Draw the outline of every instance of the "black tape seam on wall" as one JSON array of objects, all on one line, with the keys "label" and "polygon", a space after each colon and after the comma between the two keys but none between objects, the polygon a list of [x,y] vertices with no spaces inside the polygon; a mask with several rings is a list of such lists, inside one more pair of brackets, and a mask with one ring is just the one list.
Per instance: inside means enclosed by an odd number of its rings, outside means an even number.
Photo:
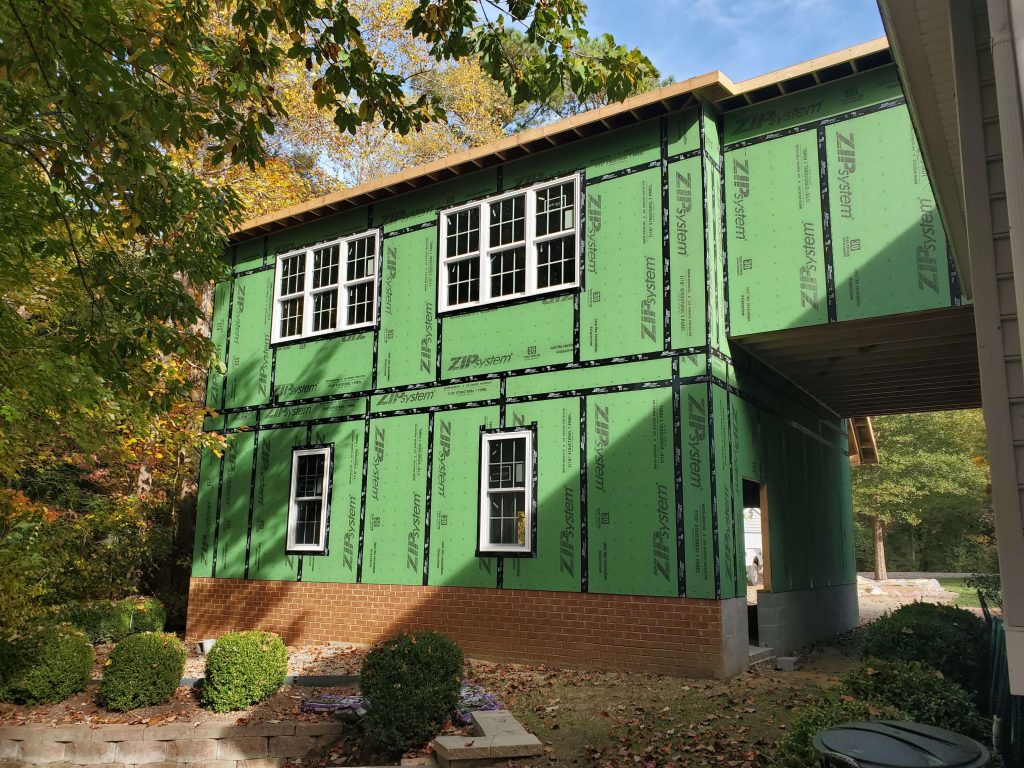
[{"label": "black tape seam on wall", "polygon": [[[673,379],[664,379],[594,387],[535,394],[506,397],[504,403],[511,404],[547,401],[588,395],[627,392],[670,387]],[[373,418],[384,418],[443,412],[473,408],[501,406],[502,401],[500,397],[491,399],[442,404],[412,408],[381,411],[371,411]],[[318,425],[362,421],[363,415],[350,415],[327,417],[313,419],[304,419],[268,424],[261,424],[260,430],[302,427],[308,424]],[[707,375],[698,375],[679,379],[682,384],[704,383],[710,379]],[[222,432],[227,434],[251,431],[250,424],[224,428]]]},{"label": "black tape seam on wall", "polygon": [[[722,342],[723,337],[722,318],[724,307],[724,263],[721,259],[720,249],[709,249],[709,264],[712,268],[711,274],[713,282],[714,304],[714,311],[712,316],[715,332],[714,336],[709,336],[709,350],[714,348],[714,344]],[[708,153],[705,152],[702,163],[712,168],[708,172],[711,182],[708,188],[708,195],[707,214],[714,214],[716,223],[724,218],[724,205],[716,206],[720,181],[716,184],[715,173],[712,163],[708,162]],[[716,246],[720,246],[720,235],[721,227],[712,225],[708,228],[712,235],[712,241]],[[717,123],[715,129],[717,131]]]},{"label": "black tape seam on wall", "polygon": [[256,481],[257,477],[260,423],[261,414],[257,413],[255,426],[253,430],[252,466],[251,471],[247,518],[245,556],[243,579],[249,579],[251,540],[254,510],[254,503],[256,495]]},{"label": "black tape seam on wall", "polygon": [[[710,249],[710,240],[711,212],[708,205],[708,172],[706,163],[701,161],[701,184],[702,206],[704,217],[704,234],[703,251],[705,274],[705,301],[706,349],[707,413],[709,444],[709,458],[711,505],[711,525],[712,531],[715,598],[720,600],[721,594],[720,561],[718,547],[718,527],[713,424],[713,402],[711,385],[712,371],[712,337],[711,333],[712,323]],[[706,108],[702,102],[698,112],[700,144],[702,153],[706,152],[705,118]]]},{"label": "black tape seam on wall", "polygon": [[664,116],[659,120],[660,141],[661,220],[663,300],[662,314],[663,318],[663,350],[670,350],[672,346],[671,337],[671,269],[670,246],[668,154],[668,118]]},{"label": "black tape seam on wall", "polygon": [[426,587],[429,583],[430,539],[432,495],[433,443],[434,435],[434,414],[430,413],[428,418],[426,484],[424,503],[424,526],[423,549],[422,578],[422,585]]},{"label": "black tape seam on wall", "polygon": [[720,236],[723,282],[725,329],[725,346],[729,344],[728,340],[731,330],[731,315],[729,291],[729,279],[726,218],[725,214],[726,208],[726,189],[724,168],[725,164],[724,148],[720,145],[719,152],[719,162],[717,169],[719,176],[719,197],[720,207],[718,219]]},{"label": "black tape seam on wall", "polygon": [[[375,283],[375,322],[373,331],[371,386],[376,388],[378,379],[379,355],[379,340],[383,299],[382,292],[383,288],[384,252],[383,233],[381,229],[378,240],[379,244],[377,256],[377,279]],[[373,208],[371,204],[368,216],[372,227],[372,214]]]},{"label": "black tape seam on wall", "polygon": [[274,347],[270,349],[271,357],[271,366],[269,380],[269,388],[268,399],[270,406],[276,405],[276,375],[277,351]]},{"label": "black tape seam on wall", "polygon": [[754,137],[733,142],[724,146],[725,151],[744,148],[767,141],[785,137],[831,125],[878,112],[905,104],[905,98],[901,96],[872,105],[788,128]]},{"label": "black tape seam on wall", "polygon": [[[712,167],[719,174],[723,173],[724,163],[724,158],[722,148],[720,145],[720,158],[713,157],[711,153],[705,149],[702,153],[704,158]],[[718,130],[718,121],[716,118],[716,130]]]},{"label": "black tape seam on wall", "polygon": [[584,182],[584,186],[590,186],[613,180],[645,171],[659,168],[662,161],[659,156],[659,159],[653,160],[593,177]]},{"label": "black tape seam on wall", "polygon": [[669,164],[699,156],[701,153],[701,148],[699,147],[694,149],[672,155],[667,155],[667,160]]},{"label": "black tape seam on wall", "polygon": [[263,267],[267,267],[269,258],[269,236],[265,236],[263,239],[262,256],[262,263]]},{"label": "black tape seam on wall", "polygon": [[837,322],[837,307],[831,227],[829,185],[826,134],[824,126],[817,129],[817,149],[819,173],[821,218],[826,290],[827,318],[829,323]]},{"label": "black tape seam on wall", "polygon": [[714,403],[712,382],[709,377],[706,390],[709,456],[711,508],[711,519],[715,599],[721,599],[721,561],[719,549],[719,530],[716,457],[716,444],[714,428]]},{"label": "black tape seam on wall", "polygon": [[360,504],[358,538],[356,574],[356,583],[362,583],[363,554],[367,495],[367,484],[369,457],[370,429],[370,410],[369,401],[367,401],[364,417],[363,456],[362,478],[360,496]]},{"label": "black tape seam on wall", "polygon": [[435,363],[434,382],[440,382],[442,378],[442,364],[443,360],[442,345],[442,315],[440,311],[441,265],[443,244],[441,240],[441,227],[438,225],[435,240],[434,268],[435,274],[434,299],[435,329]]},{"label": "black tape seam on wall", "polygon": [[[726,419],[728,450],[729,476],[728,490],[730,523],[733,533],[733,554],[737,592],[746,585],[745,567],[741,569],[737,556],[739,552],[744,552],[743,564],[745,565],[745,541],[742,537],[744,531],[738,530],[736,509],[737,502],[736,495],[736,483],[738,471],[734,460],[733,445],[732,416],[732,408],[729,384],[729,379],[731,372],[731,366],[726,367]],[[743,594],[734,594],[733,597],[741,597]],[[742,482],[740,490],[742,494]]]},{"label": "black tape seam on wall", "polygon": [[578,290],[572,291],[573,299],[573,322],[572,359],[574,363],[579,363],[581,356],[581,307],[582,295],[585,291],[586,263],[587,254],[586,247],[587,234],[586,227],[586,212],[587,208],[586,191],[586,175],[585,170],[580,170],[581,185],[577,193],[579,214],[578,229],[578,256],[579,262],[577,266],[578,276]]},{"label": "black tape seam on wall", "polygon": [[587,397],[582,395],[579,399],[580,417],[580,431],[579,435],[580,445],[579,471],[580,493],[580,550],[581,554],[580,567],[580,588],[582,593],[587,593],[589,589],[588,526],[588,482],[587,459]]},{"label": "black tape seam on wall", "polygon": [[384,232],[383,238],[387,238],[398,237],[403,235],[438,226],[438,221],[436,217],[434,219],[388,232]]},{"label": "black tape seam on wall", "polygon": [[502,428],[506,426],[506,413],[507,395],[506,378],[502,377],[499,381],[499,424]]},{"label": "black tape seam on wall", "polygon": [[232,325],[233,304],[234,292],[234,282],[232,281],[229,287],[229,296],[226,323],[226,330],[224,356],[224,364],[225,370],[222,377],[221,398],[221,412],[223,413],[226,408],[226,399],[228,384],[228,380],[230,361],[230,348]]},{"label": "black tape seam on wall", "polygon": [[[609,366],[660,359],[676,356],[688,356],[698,354],[706,354],[707,346],[697,346],[668,351],[660,350],[655,352],[576,362],[540,366],[447,379],[439,383],[434,381],[374,389],[318,396],[278,402],[273,408],[285,408],[379,395],[417,391],[442,386],[451,386],[497,380],[506,376],[516,377],[541,373]],[[253,405],[219,409],[218,413],[224,416],[266,410],[268,405]]]},{"label": "black tape seam on wall", "polygon": [[216,577],[217,554],[219,539],[219,529],[221,513],[221,508],[224,472],[224,466],[227,460],[226,455],[222,455],[219,460],[218,482],[215,512],[211,562],[211,577]]},{"label": "black tape seam on wall", "polygon": [[677,565],[678,593],[680,597],[685,596],[686,592],[685,565],[685,532],[681,424],[681,384],[679,374],[679,357],[673,359],[672,366],[672,402],[673,424],[673,455],[675,483]]}]

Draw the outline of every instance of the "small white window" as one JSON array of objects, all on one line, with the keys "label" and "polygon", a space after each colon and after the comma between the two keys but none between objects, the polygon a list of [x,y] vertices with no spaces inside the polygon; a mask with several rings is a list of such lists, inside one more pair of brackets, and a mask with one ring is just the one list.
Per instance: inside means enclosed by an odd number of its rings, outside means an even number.
[{"label": "small white window", "polygon": [[379,233],[373,231],[318,244],[310,248],[279,254],[277,258],[273,315],[272,342],[314,337],[336,331],[372,327],[376,321]]},{"label": "small white window", "polygon": [[481,447],[481,473],[479,539],[479,553],[533,553],[534,486],[535,470],[533,451],[533,432],[527,430],[483,433]]},{"label": "small white window", "polygon": [[441,240],[439,295],[439,308],[443,311],[494,303],[578,286],[579,220],[578,176],[571,176],[440,212]]},{"label": "small white window", "polygon": [[330,446],[293,449],[287,533],[287,551],[299,553],[323,553],[326,548],[326,529],[328,514],[328,479],[331,473],[332,451]]}]

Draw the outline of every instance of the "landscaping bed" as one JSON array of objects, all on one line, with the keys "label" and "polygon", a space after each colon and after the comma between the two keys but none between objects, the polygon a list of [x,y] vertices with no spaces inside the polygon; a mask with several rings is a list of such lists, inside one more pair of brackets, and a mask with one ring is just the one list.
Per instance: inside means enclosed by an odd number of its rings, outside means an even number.
[{"label": "landscaping bed", "polygon": [[106,724],[149,725],[168,724],[178,722],[221,722],[225,723],[278,721],[287,719],[305,722],[322,722],[331,720],[330,714],[302,712],[300,708],[304,699],[327,693],[346,695],[358,693],[358,684],[324,688],[314,688],[299,686],[285,686],[270,698],[239,712],[217,713],[203,707],[197,690],[189,687],[179,687],[170,702],[121,713],[105,710],[96,703],[96,693],[98,686],[94,684],[83,691],[60,703],[30,706],[0,703],[0,725],[42,724],[55,726],[82,723],[99,726]]}]

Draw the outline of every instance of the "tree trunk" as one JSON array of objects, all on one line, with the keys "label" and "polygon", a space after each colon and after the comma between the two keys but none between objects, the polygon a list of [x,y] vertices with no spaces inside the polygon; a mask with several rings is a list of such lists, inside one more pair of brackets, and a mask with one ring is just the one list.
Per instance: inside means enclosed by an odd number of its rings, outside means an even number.
[{"label": "tree trunk", "polygon": [[874,541],[875,563],[875,581],[887,580],[888,576],[885,559],[884,539],[883,534],[884,530],[882,522],[879,518],[874,518]]}]

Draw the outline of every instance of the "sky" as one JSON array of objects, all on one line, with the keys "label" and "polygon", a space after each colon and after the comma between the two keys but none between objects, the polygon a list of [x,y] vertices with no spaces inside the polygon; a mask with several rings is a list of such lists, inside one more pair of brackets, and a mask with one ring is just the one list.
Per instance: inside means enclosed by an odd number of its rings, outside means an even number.
[{"label": "sky", "polygon": [[649,57],[664,77],[671,75],[678,81],[719,69],[736,82],[882,36],[884,32],[875,0],[587,0],[589,11],[585,25],[592,36],[607,32],[612,34],[618,43],[638,48]]}]

